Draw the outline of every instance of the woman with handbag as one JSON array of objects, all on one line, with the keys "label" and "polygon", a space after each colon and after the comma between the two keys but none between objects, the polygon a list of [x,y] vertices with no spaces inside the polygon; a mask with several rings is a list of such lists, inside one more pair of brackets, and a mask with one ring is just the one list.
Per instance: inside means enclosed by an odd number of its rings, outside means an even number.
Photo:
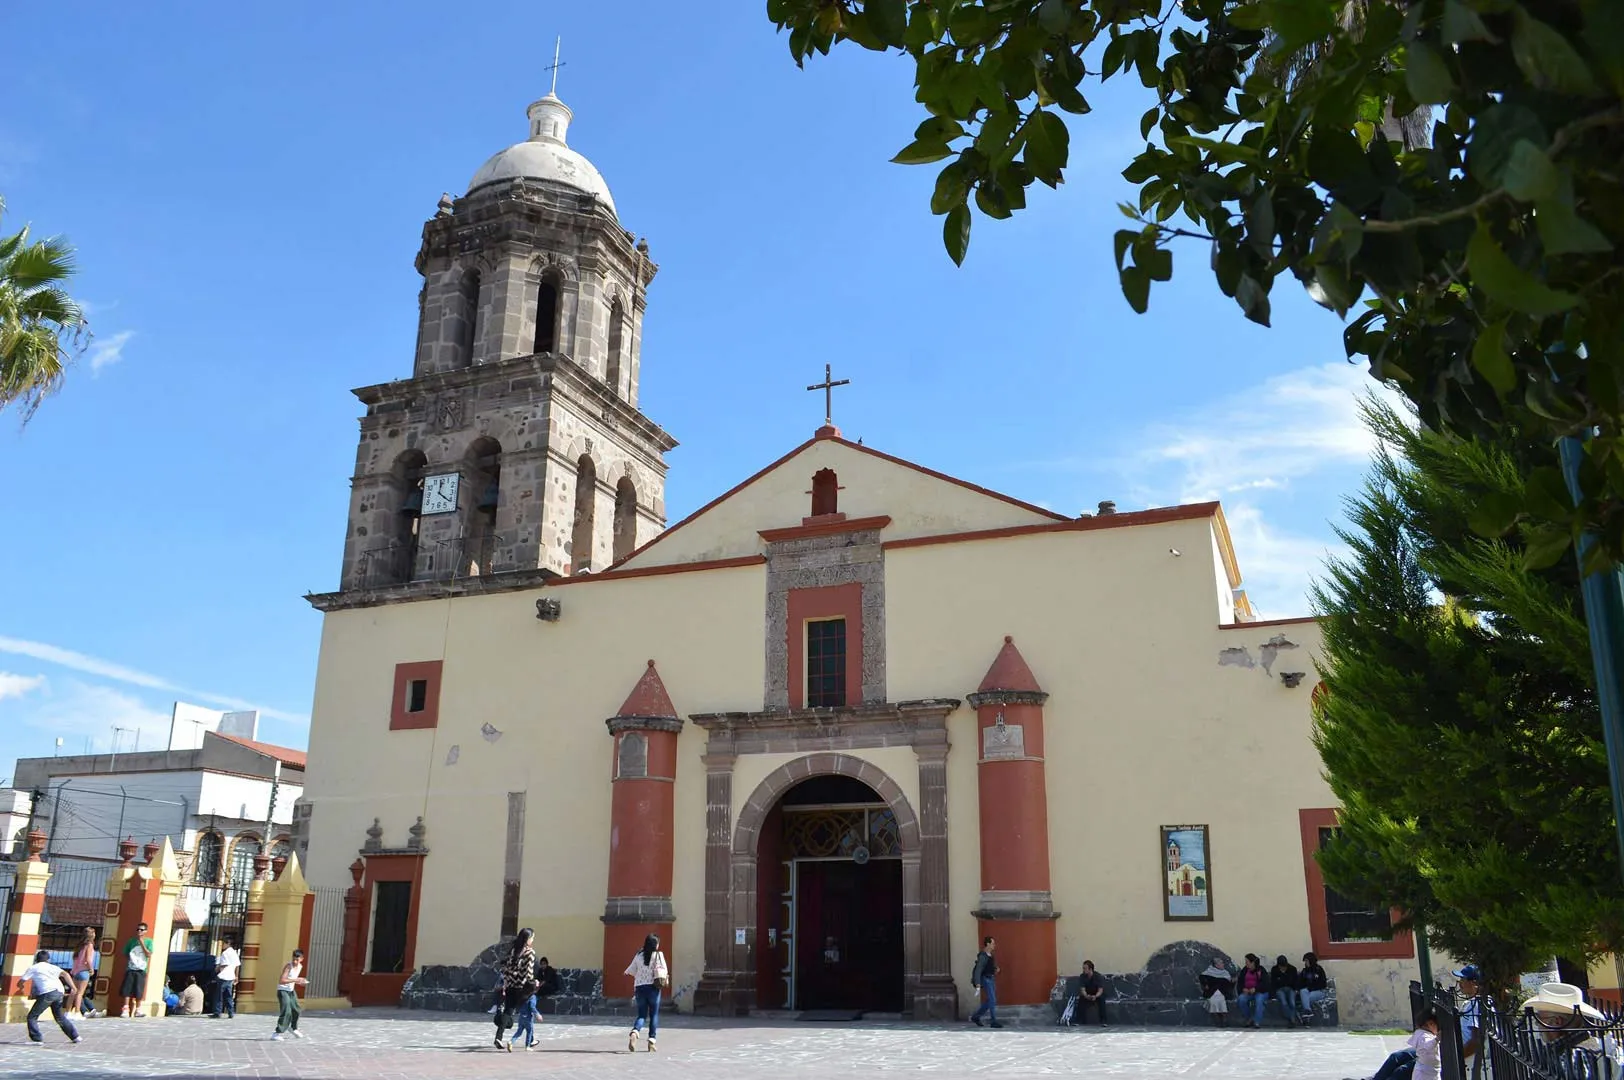
[{"label": "woman with handbag", "polygon": [[642,1023],[646,1015],[649,1024],[647,1050],[651,1052],[655,1051],[659,1010],[662,992],[669,983],[669,973],[665,957],[659,949],[659,938],[651,933],[646,938],[642,949],[635,954],[625,974],[633,977],[637,1014],[628,1039],[628,1051],[635,1051]]},{"label": "woman with handbag", "polygon": [[534,931],[525,927],[516,937],[507,960],[502,965],[501,1003],[495,1017],[496,1032],[494,1046],[512,1052],[512,1042],[504,1039],[508,1027],[514,1022],[515,1015],[535,991],[537,983],[535,978],[536,958],[532,944]]}]

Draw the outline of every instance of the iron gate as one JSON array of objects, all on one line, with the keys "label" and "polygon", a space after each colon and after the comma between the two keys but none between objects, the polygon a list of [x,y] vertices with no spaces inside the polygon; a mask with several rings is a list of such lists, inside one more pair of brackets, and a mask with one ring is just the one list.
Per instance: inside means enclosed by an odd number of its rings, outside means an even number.
[{"label": "iron gate", "polygon": [[308,997],[338,997],[338,986],[344,938],[345,896],[347,889],[343,887],[315,887],[313,891],[312,918],[308,951]]}]

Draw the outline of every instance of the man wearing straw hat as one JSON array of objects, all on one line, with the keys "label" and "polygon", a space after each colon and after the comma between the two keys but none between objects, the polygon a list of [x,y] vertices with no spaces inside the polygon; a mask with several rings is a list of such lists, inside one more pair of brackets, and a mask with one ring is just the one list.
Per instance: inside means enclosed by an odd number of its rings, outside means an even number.
[{"label": "man wearing straw hat", "polygon": [[1624,1067],[1624,1056],[1615,1033],[1607,1033],[1608,1019],[1597,1009],[1585,1002],[1582,989],[1575,985],[1558,982],[1544,983],[1536,995],[1524,1004],[1532,1012],[1539,1032],[1545,1040],[1562,1050],[1583,1049],[1610,1059],[1613,1069],[1610,1075],[1617,1075],[1617,1070]]}]

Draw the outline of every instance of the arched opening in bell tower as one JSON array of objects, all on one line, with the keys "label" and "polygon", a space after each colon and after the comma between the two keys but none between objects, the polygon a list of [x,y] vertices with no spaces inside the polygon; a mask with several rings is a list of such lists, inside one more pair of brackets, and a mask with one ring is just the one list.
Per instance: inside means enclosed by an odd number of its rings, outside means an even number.
[{"label": "arched opening in bell tower", "polygon": [[596,481],[596,467],[590,455],[583,454],[578,461],[575,495],[574,515],[570,553],[571,574],[592,570],[593,565],[593,552],[595,531]]},{"label": "arched opening in bell tower", "polygon": [[536,324],[533,353],[557,353],[561,343],[560,320],[562,276],[555,270],[549,268],[542,276],[537,291]]},{"label": "arched opening in bell tower", "polygon": [[871,786],[850,775],[812,776],[786,791],[761,824],[757,866],[757,912],[760,949],[756,983],[756,1008],[898,1012],[903,1010],[905,960],[903,926],[902,835],[895,811]]},{"label": "arched opening in bell tower", "polygon": [[606,369],[606,381],[617,397],[623,396],[621,386],[623,363],[622,357],[624,310],[620,300],[617,296],[612,302],[609,309],[608,350]]},{"label": "arched opening in bell tower", "polygon": [[630,476],[623,476],[617,484],[613,528],[613,561],[618,562],[630,554],[636,546],[637,492]]},{"label": "arched opening in bell tower", "polygon": [[480,437],[470,446],[467,456],[470,493],[473,497],[466,522],[462,572],[470,577],[492,572],[495,553],[498,543],[496,520],[500,497],[501,445],[490,437]]},{"label": "arched opening in bell tower", "polygon": [[468,367],[474,365],[480,338],[480,307],[479,298],[482,278],[479,269],[468,269],[463,274],[459,283],[459,294],[462,306],[458,361],[460,367]]},{"label": "arched opening in bell tower", "polygon": [[413,449],[398,455],[392,469],[394,488],[397,494],[392,533],[383,549],[370,550],[365,574],[368,580],[378,583],[404,583],[413,580],[419,544],[424,475],[427,467],[426,457],[422,451]]}]

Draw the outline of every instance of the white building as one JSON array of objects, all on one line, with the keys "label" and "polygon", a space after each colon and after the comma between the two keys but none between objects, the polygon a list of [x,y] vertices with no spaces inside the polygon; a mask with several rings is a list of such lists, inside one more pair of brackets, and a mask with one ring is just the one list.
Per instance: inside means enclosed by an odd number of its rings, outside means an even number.
[{"label": "white building", "polygon": [[193,885],[177,912],[175,948],[212,947],[212,942],[187,936],[231,926],[246,894],[255,856],[266,850],[275,859],[290,853],[295,800],[302,794],[306,756],[304,751],[257,742],[257,713],[225,713],[176,702],[167,748],[148,751],[18,759],[12,789],[0,791],[0,821],[13,848],[32,823],[48,835],[46,854],[54,872],[45,912],[50,948],[81,924],[98,923],[107,872],[120,861],[119,844],[128,838],[139,847],[169,839]]}]

